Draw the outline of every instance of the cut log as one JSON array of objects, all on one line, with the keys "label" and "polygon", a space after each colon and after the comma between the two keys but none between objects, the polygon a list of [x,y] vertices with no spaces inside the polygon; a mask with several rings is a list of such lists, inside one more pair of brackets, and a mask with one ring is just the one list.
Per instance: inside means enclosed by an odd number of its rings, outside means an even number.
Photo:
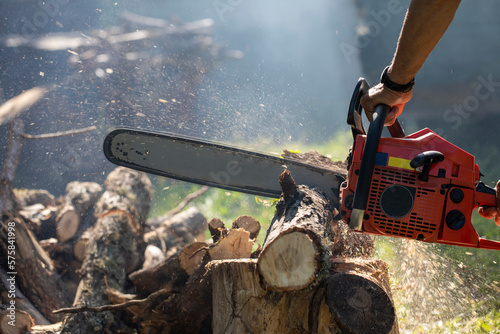
[{"label": "cut log", "polygon": [[62,242],[65,242],[69,240],[75,235],[78,230],[80,223],[80,215],[73,206],[67,205],[63,209],[60,213],[57,218],[57,227],[56,232],[58,240]]},{"label": "cut log", "polygon": [[19,214],[23,219],[26,223],[30,230],[36,235],[39,240],[48,239],[56,236],[56,217],[58,213],[58,209],[53,206],[46,206],[41,203],[36,204],[32,204],[28,206],[23,206],[19,212]]},{"label": "cut log", "polygon": [[[349,229],[347,225],[342,220],[334,220],[332,223],[332,232],[333,242],[331,250],[333,256],[350,257],[369,257],[373,255],[374,251],[374,245],[373,238],[369,235],[355,232]],[[286,150],[281,154],[285,158],[297,161],[329,170],[339,175],[347,176],[347,162],[333,161],[327,157],[322,155],[315,151],[303,153],[294,153]],[[334,217],[338,214],[337,210],[334,210]],[[338,201],[339,199],[332,199]]]},{"label": "cut log", "polygon": [[389,283],[388,267],[386,263],[380,260],[354,259],[333,259],[331,262],[333,275],[327,278],[327,301],[337,322],[344,331],[351,333],[399,333],[396,315]]},{"label": "cut log", "polygon": [[354,260],[350,262],[342,260],[333,264],[332,271],[312,288],[294,292],[272,292],[262,287],[257,268],[257,262],[253,259],[211,261],[207,266],[212,278],[213,318],[213,334],[243,333],[335,333],[340,332],[360,334],[371,333],[398,333],[397,325],[390,293],[386,288],[388,284],[387,266],[381,261],[373,260]]},{"label": "cut log", "polygon": [[[151,277],[146,280],[153,284],[163,283],[162,288],[172,288],[172,296],[158,304],[149,312],[149,316],[142,319],[142,333],[197,333],[211,333],[212,301],[211,278],[210,270],[207,270],[206,265],[211,259],[226,258],[231,254],[235,257],[249,257],[254,240],[249,239],[250,233],[242,229],[235,229],[229,231],[226,237],[222,239],[217,243],[209,246],[181,253],[178,262],[168,265],[167,262],[175,260],[174,258],[166,260],[163,266],[163,278],[158,278]],[[182,283],[181,271],[177,270],[174,277],[172,268],[179,267],[186,268],[182,257],[189,262],[193,263],[193,259],[198,258],[195,262],[197,266],[191,273],[189,269],[182,269],[188,276],[187,282]],[[172,274],[164,275],[167,271]]]},{"label": "cut log", "polygon": [[212,277],[213,319],[213,334],[284,333],[337,333],[339,329],[325,301],[325,288],[319,285],[312,289],[307,289],[296,292],[272,292],[262,287],[260,283],[260,277],[257,270],[257,259],[242,259],[238,260],[212,261],[208,264]]},{"label": "cut log", "polygon": [[57,225],[57,238],[62,242],[66,242],[75,236],[80,227],[80,223],[85,216],[89,208],[94,205],[98,197],[102,191],[102,187],[98,184],[93,182],[81,182],[75,181],[69,183],[66,188],[66,195],[64,199],[64,203],[60,212],[56,219]]},{"label": "cut log", "polygon": [[[92,231],[90,239],[86,248],[84,261],[80,270],[82,276],[74,302],[75,306],[85,305],[98,306],[109,304],[109,299],[105,292],[107,286],[122,292],[126,282],[126,269],[134,259],[140,239],[139,231],[144,223],[151,203],[152,189],[151,183],[145,174],[125,168],[119,167],[109,174],[105,182],[107,189],[96,205],[96,213],[99,217]],[[123,330],[127,328],[120,317],[114,316],[109,311],[94,314],[90,317],[84,312],[69,315],[65,319],[61,333],[81,333],[114,331]]]},{"label": "cut log", "polygon": [[75,258],[76,259],[81,262],[84,260],[86,247],[91,237],[92,232],[92,228],[88,228],[74,243],[73,248],[73,254]]},{"label": "cut log", "polygon": [[214,217],[213,219],[212,217],[208,223],[208,228],[210,232],[212,239],[214,243],[218,242],[220,239],[226,235],[228,230],[227,229],[224,224],[224,223],[221,219]]},{"label": "cut log", "polygon": [[200,264],[203,257],[206,251],[199,251],[208,246],[202,242],[197,242],[184,248],[155,266],[148,268],[139,270],[129,275],[130,279],[134,284],[138,293],[142,296],[146,296],[167,286],[174,288],[178,288],[184,286],[189,277]]},{"label": "cut log", "polygon": [[175,246],[182,247],[195,241],[197,235],[206,230],[207,226],[207,220],[196,207],[192,207],[175,215],[168,220],[163,222],[158,228],[144,234],[144,241],[148,244],[154,245],[162,249],[165,254],[170,248]]},{"label": "cut log", "polygon": [[8,236],[7,231],[14,231],[15,237],[15,263],[7,272],[16,271],[15,278],[17,285],[24,294],[47,319],[53,322],[59,321],[61,317],[52,313],[54,309],[68,306],[70,303],[69,295],[60,277],[56,272],[55,268],[52,261],[42,248],[31,231],[27,227],[25,223],[19,218],[13,218],[12,217],[3,221],[0,230],[0,246],[1,258],[7,259],[9,245],[12,245]]},{"label": "cut log", "polygon": [[0,300],[9,307],[11,300],[15,300],[15,309],[26,312],[32,317],[35,324],[42,325],[47,325],[51,323],[42,315],[31,302],[21,291],[15,282],[11,281],[12,277],[8,275],[1,267],[0,270]]},{"label": "cut log", "polygon": [[254,218],[250,216],[246,215],[242,215],[237,218],[232,224],[232,228],[235,229],[241,228],[249,232],[250,234],[250,239],[256,239],[260,231],[261,227],[259,222]]},{"label": "cut log", "polygon": [[188,334],[211,333],[212,301],[211,273],[204,268],[210,259],[207,252],[202,252],[204,256],[200,265],[189,278],[182,289],[176,291],[168,298],[164,298],[161,302],[156,304],[156,307],[148,312],[150,316],[143,318],[142,324],[141,333],[153,333],[172,334],[179,333]]},{"label": "cut log", "polygon": [[329,249],[331,234],[332,205],[318,189],[311,189],[306,186],[296,185],[289,171],[285,170],[280,177],[280,183],[283,190],[283,194],[276,206],[276,211],[270,226],[261,252],[258,258],[258,268],[267,289],[278,291],[285,291],[298,290],[308,287],[316,278],[323,267],[328,267]]},{"label": "cut log", "polygon": [[232,229],[228,231],[226,236],[220,240],[216,246],[210,248],[209,252],[211,260],[235,259],[246,258],[250,258],[251,253],[254,242],[254,239],[250,239],[250,233],[243,229]]},{"label": "cut log", "polygon": [[25,207],[37,204],[41,204],[45,207],[55,206],[55,197],[46,190],[40,189],[28,189],[22,188],[20,189],[12,189],[15,195],[20,207]]},{"label": "cut log", "polygon": [[151,205],[152,189],[151,182],[144,173],[140,173],[123,167],[119,167],[109,174],[105,182],[106,192],[102,194],[100,199],[95,206],[95,216],[100,217],[112,211],[122,211],[129,214],[135,229],[141,229],[145,223]]}]

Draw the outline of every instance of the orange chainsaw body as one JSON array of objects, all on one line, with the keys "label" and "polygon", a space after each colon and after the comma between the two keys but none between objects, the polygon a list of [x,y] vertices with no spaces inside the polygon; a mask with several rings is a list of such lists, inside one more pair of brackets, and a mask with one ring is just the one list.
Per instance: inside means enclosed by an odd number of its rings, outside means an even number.
[{"label": "orange chainsaw body", "polygon": [[[471,213],[480,206],[495,206],[495,190],[479,182],[480,174],[479,167],[474,161],[474,156],[459,148],[428,129],[424,129],[403,138],[381,138],[377,151],[370,189],[362,224],[362,231],[378,235],[414,239],[434,243],[491,249],[500,249],[500,242],[482,239],[478,235],[471,222]],[[348,225],[351,217],[352,201],[355,191],[366,138],[365,134],[357,134],[347,179],[340,188],[341,202],[341,216]],[[438,150],[444,157],[443,161],[433,163],[425,180],[421,180],[422,167],[412,168],[410,163],[419,153]]]}]

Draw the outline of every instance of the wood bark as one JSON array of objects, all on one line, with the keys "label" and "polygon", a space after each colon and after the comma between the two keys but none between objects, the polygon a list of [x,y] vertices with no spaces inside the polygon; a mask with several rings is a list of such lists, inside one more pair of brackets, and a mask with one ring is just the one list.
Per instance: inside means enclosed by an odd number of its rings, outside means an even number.
[{"label": "wood bark", "polygon": [[178,288],[186,283],[189,277],[200,264],[206,251],[198,251],[208,246],[202,242],[197,242],[186,247],[171,256],[157,265],[149,268],[139,270],[129,275],[130,279],[134,284],[138,293],[142,296],[146,296],[167,286],[174,288]]},{"label": "wood bark", "polygon": [[[109,299],[105,293],[105,288],[109,287],[118,290],[123,290],[126,282],[126,268],[133,266],[134,259],[140,237],[139,233],[149,210],[152,193],[151,183],[145,174],[125,168],[119,167],[109,174],[105,183],[107,189],[96,205],[96,213],[99,217],[94,227],[88,244],[86,248],[84,261],[80,270],[82,277],[74,302],[75,306],[84,305],[99,306],[109,304]],[[93,332],[118,331],[126,327],[122,320],[108,311],[89,315],[84,312],[69,315],[65,318],[62,333],[86,333]]]},{"label": "wood bark", "polygon": [[13,186],[15,175],[19,161],[23,142],[22,135],[24,132],[24,125],[21,119],[15,119],[10,122],[7,137],[7,145],[5,151],[4,158],[0,175],[0,214],[4,214],[4,211],[13,213],[17,202],[14,201]]},{"label": "wood bark", "polygon": [[343,331],[351,333],[399,333],[396,314],[389,282],[388,266],[384,261],[355,258],[349,259],[343,258],[333,258],[331,270],[333,274],[326,279],[327,285],[327,302],[337,322]]},{"label": "wood bark", "polygon": [[12,300],[16,301],[15,302],[15,308],[18,310],[23,311],[29,314],[33,320],[35,324],[42,325],[46,325],[51,324],[46,318],[31,302],[21,291],[16,283],[12,281],[12,276],[8,275],[1,267],[0,270],[0,300],[2,301],[1,305],[2,304],[9,306]]},{"label": "wood bark", "polygon": [[[175,282],[163,279],[163,288],[172,287],[172,283],[177,283],[177,288],[172,288],[172,296],[156,305],[147,317],[143,317],[142,324],[143,328],[142,332],[151,334],[158,333],[211,333],[212,311],[212,297],[211,274],[207,262],[227,258],[230,253],[233,259],[249,258],[254,240],[250,238],[250,233],[242,229],[228,230],[227,236],[223,238],[217,243],[207,247],[201,248],[185,259],[190,259],[195,255],[201,257],[201,262],[189,275],[187,280],[183,286],[179,279]],[[182,254],[179,260],[174,266],[182,267]]]},{"label": "wood bark", "polygon": [[16,199],[18,202],[20,207],[26,207],[31,206],[37,204],[41,204],[45,207],[55,206],[56,202],[55,197],[46,190],[42,189],[27,189],[21,188],[23,189],[13,189]]},{"label": "wood bark", "polygon": [[36,236],[38,240],[42,240],[52,238],[56,236],[56,217],[58,213],[57,207],[49,205],[50,206],[45,206],[41,203],[24,206],[17,212],[23,219],[29,228]]},{"label": "wood bark", "polygon": [[215,217],[213,219],[212,217],[208,223],[208,228],[210,232],[212,239],[214,243],[218,242],[219,240],[227,234],[228,230],[225,226],[224,222],[220,219]]},{"label": "wood bark", "polygon": [[308,287],[315,280],[323,266],[328,266],[327,260],[330,255],[329,251],[331,234],[332,205],[319,190],[311,189],[306,186],[297,186],[289,172],[285,170],[280,177],[280,183],[284,192],[276,206],[276,211],[270,226],[263,246],[258,259],[258,268],[267,289],[277,291],[285,291],[298,290]]},{"label": "wood bark", "polygon": [[[15,272],[14,276],[17,284],[26,296],[47,319],[51,321],[58,321],[60,316],[52,314],[52,310],[68,306],[70,302],[68,293],[50,258],[44,251],[33,234],[27,227],[25,223],[19,218],[9,218],[5,219],[2,223],[3,227],[0,230],[0,246],[3,258],[7,259],[9,241],[6,233],[8,225],[13,226],[15,233],[15,264],[11,269]],[[6,270],[8,273],[12,270]]]}]

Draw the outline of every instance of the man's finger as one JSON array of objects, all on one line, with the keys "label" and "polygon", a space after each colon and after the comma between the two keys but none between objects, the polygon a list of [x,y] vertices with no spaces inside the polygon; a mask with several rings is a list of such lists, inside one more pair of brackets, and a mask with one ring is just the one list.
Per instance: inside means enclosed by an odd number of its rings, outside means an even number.
[{"label": "man's finger", "polygon": [[485,207],[480,207],[478,210],[479,215],[487,219],[492,219],[497,216],[497,208],[495,207],[491,207],[483,208]]},{"label": "man's finger", "polygon": [[385,126],[389,126],[393,125],[398,116],[402,113],[404,106],[405,105],[397,105],[393,106],[388,114],[387,114],[385,122]]}]

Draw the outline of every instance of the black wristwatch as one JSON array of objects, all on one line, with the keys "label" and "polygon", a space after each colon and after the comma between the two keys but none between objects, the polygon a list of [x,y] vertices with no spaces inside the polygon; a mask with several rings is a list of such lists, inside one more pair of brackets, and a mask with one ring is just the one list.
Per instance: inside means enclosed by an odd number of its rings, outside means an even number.
[{"label": "black wristwatch", "polygon": [[415,79],[413,78],[409,83],[405,84],[400,84],[396,83],[389,79],[388,75],[387,77],[387,72],[390,66],[387,66],[384,70],[381,76],[380,82],[386,86],[388,88],[394,91],[399,92],[406,93],[411,91],[415,83]]}]

